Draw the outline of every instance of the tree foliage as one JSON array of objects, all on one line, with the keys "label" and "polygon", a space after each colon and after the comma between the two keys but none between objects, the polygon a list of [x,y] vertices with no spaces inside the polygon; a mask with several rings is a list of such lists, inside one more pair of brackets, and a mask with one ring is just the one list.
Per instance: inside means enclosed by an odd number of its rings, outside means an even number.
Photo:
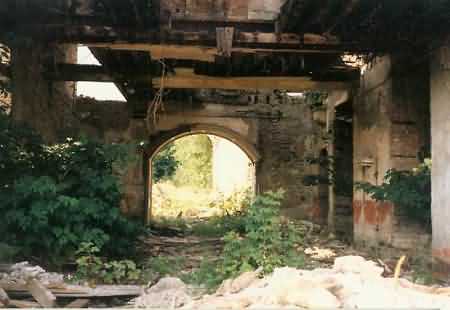
[{"label": "tree foliage", "polygon": [[49,255],[54,261],[72,255],[81,242],[92,242],[109,254],[118,255],[129,251],[130,244],[137,236],[140,230],[138,225],[124,218],[120,213],[119,206],[121,195],[118,180],[114,173],[114,168],[117,163],[125,161],[129,148],[124,146],[102,144],[92,141],[67,139],[63,144],[45,145],[39,135],[26,127],[13,121],[7,116],[0,113],[0,211],[2,215],[2,224],[0,228],[0,241],[19,247],[22,255],[42,257]]},{"label": "tree foliage", "polygon": [[171,179],[175,174],[180,163],[175,157],[175,144],[169,144],[162,150],[156,155],[153,161],[152,172],[152,178],[155,183],[166,180]]},{"label": "tree foliage", "polygon": [[410,171],[401,171],[394,169],[388,170],[384,178],[384,183],[378,186],[367,183],[357,183],[357,188],[367,193],[374,199],[378,201],[390,201],[396,206],[401,208],[408,216],[424,224],[429,228],[431,227],[431,160],[425,159],[424,163]]},{"label": "tree foliage", "polygon": [[174,142],[175,148],[175,158],[180,163],[174,177],[174,181],[177,186],[191,186],[203,188],[210,188],[212,185],[212,143],[207,135],[193,135],[178,139]]}]

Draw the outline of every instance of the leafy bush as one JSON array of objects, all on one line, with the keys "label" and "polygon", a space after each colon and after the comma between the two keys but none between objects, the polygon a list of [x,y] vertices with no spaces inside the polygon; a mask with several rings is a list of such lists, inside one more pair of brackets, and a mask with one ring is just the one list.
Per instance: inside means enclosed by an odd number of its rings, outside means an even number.
[{"label": "leafy bush", "polygon": [[24,126],[13,121],[0,113],[0,148],[2,156],[0,158],[0,211],[2,215],[2,224],[0,228],[0,240],[21,248],[21,254],[28,256],[49,257],[53,262],[73,254],[81,242],[92,242],[109,254],[116,255],[129,252],[130,244],[137,236],[140,231],[139,226],[123,217],[118,207],[121,197],[118,181],[113,171],[117,163],[126,159],[129,148],[119,145],[106,145],[87,140],[77,141],[69,139],[64,143],[49,146],[44,144],[39,136]]},{"label": "leafy bush", "polygon": [[100,249],[91,242],[83,242],[76,253],[77,255],[77,270],[75,278],[81,280],[87,280],[92,284],[102,283],[109,284],[116,284],[133,283],[139,280],[141,275],[141,270],[137,268],[135,263],[130,260],[111,261],[105,262],[98,256]]},{"label": "leafy bush", "polygon": [[231,231],[224,236],[225,243],[223,252],[218,262],[204,261],[198,270],[190,275],[190,280],[213,288],[226,279],[235,277],[241,273],[261,268],[267,273],[271,272],[275,267],[287,266],[298,267],[303,264],[303,256],[296,251],[297,245],[300,241],[300,237],[291,223],[282,219],[279,208],[283,197],[283,191],[269,192],[257,196],[254,201],[247,210],[243,212],[240,218],[242,225],[239,230]]},{"label": "leafy bush", "polygon": [[156,155],[153,161],[152,174],[153,181],[156,183],[162,181],[167,180],[171,178],[175,175],[177,169],[180,163],[175,157],[175,148],[174,144],[169,144],[162,150]]},{"label": "leafy bush", "polygon": [[384,178],[384,183],[378,186],[367,183],[360,183],[356,184],[357,189],[362,190],[370,195],[374,199],[378,201],[390,201],[396,206],[401,208],[407,215],[414,219],[423,223],[429,228],[431,227],[431,160],[425,159],[424,163],[418,167],[410,171],[401,171],[393,169],[388,170]]},{"label": "leafy bush", "polygon": [[255,200],[248,209],[244,216],[244,233],[232,232],[228,233],[225,237],[225,245],[223,255],[223,273],[228,277],[232,277],[240,273],[262,267],[265,272],[270,272],[276,267],[286,265],[290,263],[296,245],[300,240],[292,225],[288,222],[283,222],[281,217],[279,208],[284,194],[281,190],[277,192],[268,192],[262,195],[257,196]]}]

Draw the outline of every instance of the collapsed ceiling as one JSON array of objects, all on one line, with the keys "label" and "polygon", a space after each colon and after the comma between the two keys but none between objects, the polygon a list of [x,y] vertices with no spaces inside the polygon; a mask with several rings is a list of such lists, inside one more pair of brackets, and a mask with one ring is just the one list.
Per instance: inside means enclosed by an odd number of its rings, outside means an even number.
[{"label": "collapsed ceiling", "polygon": [[58,70],[50,75],[56,80],[109,80],[116,83],[129,101],[141,102],[151,100],[155,88],[161,87],[181,89],[210,88],[241,89],[274,88],[300,90],[314,88],[343,88],[344,84],[358,79],[360,69],[346,65],[341,56],[348,53],[360,54],[419,49],[429,46],[434,38],[450,27],[450,0],[444,0],[285,0],[77,0],[2,0],[0,11],[1,40],[6,43],[23,38],[42,41],[88,45],[103,66],[98,67],[69,64],[58,64]]}]

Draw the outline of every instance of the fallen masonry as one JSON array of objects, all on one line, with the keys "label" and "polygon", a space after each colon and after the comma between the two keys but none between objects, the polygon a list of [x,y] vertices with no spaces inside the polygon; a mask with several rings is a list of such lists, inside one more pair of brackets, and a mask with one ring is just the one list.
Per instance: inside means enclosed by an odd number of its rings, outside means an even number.
[{"label": "fallen masonry", "polygon": [[383,269],[373,262],[358,256],[346,256],[336,258],[332,268],[320,268],[312,270],[301,270],[287,267],[275,269],[273,273],[262,278],[258,276],[259,271],[245,273],[233,280],[226,280],[214,294],[194,297],[190,288],[177,278],[163,278],[155,285],[147,289],[145,293],[133,301],[133,306],[143,308],[175,308],[184,310],[209,309],[314,309],[322,308],[381,309],[397,308],[410,309],[450,309],[450,287],[429,287],[415,284],[405,279],[397,278],[386,278],[382,276]]}]

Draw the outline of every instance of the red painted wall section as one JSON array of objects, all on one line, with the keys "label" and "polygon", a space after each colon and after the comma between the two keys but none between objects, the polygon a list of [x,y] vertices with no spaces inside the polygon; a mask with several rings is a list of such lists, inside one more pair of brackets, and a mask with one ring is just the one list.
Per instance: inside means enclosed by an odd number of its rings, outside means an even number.
[{"label": "red painted wall section", "polygon": [[440,279],[445,281],[449,279],[450,275],[450,248],[438,248],[440,249],[433,248],[432,250],[433,264],[433,277],[436,279]]},{"label": "red painted wall section", "polygon": [[364,241],[369,244],[374,245],[382,243],[389,243],[391,242],[393,227],[393,214],[394,206],[388,202],[378,202],[371,200],[361,201],[355,200],[353,203],[353,214],[355,237],[355,241]]}]

